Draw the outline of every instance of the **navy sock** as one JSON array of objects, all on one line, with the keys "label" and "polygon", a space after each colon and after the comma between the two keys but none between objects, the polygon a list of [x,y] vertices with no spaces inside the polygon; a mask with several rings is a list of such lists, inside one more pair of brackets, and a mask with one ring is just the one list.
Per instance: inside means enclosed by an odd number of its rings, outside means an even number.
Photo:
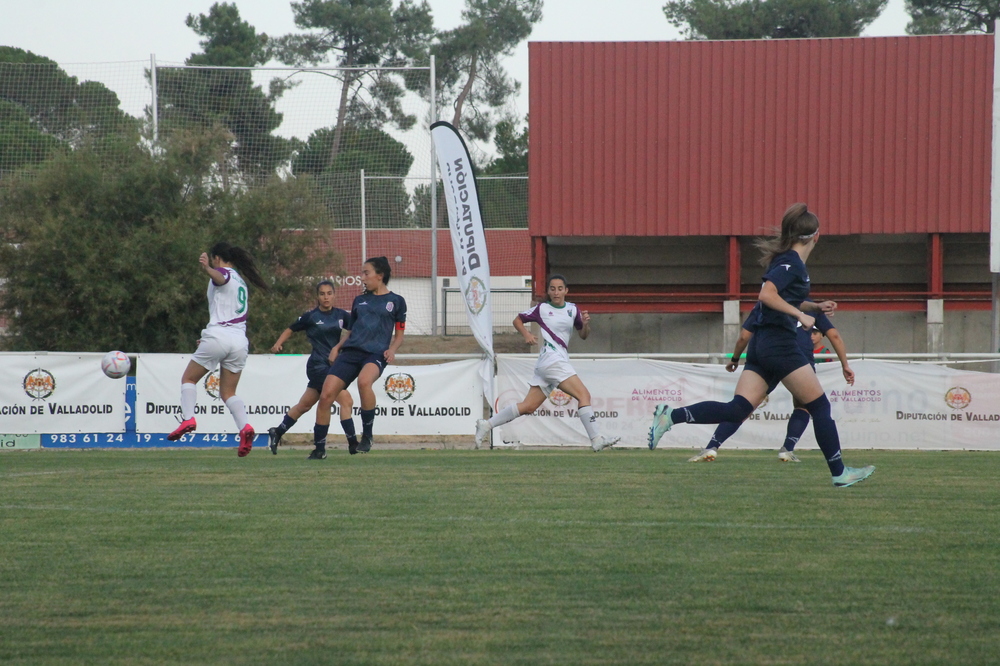
[{"label": "navy sock", "polygon": [[673,423],[694,423],[705,424],[729,422],[739,424],[751,414],[754,408],[748,400],[741,396],[737,395],[729,403],[707,401],[688,406],[675,409],[670,416]]},{"label": "navy sock", "polygon": [[823,453],[833,476],[838,476],[844,472],[844,466],[841,456],[841,451],[838,432],[834,421],[831,415],[831,407],[825,393],[815,400],[805,405],[812,418],[814,431],[819,447]]},{"label": "navy sock", "polygon": [[716,449],[720,448],[722,444],[738,430],[742,423],[724,422],[719,424],[706,448],[711,448]]},{"label": "navy sock", "polygon": [[798,408],[793,411],[787,426],[786,436],[783,447],[786,451],[793,451],[795,446],[808,426],[810,419],[810,414],[806,409]]},{"label": "navy sock", "polygon": [[349,443],[353,443],[357,444],[356,433],[353,418],[348,418],[340,421],[341,426]]},{"label": "navy sock", "polygon": [[286,414],[280,424],[276,428],[278,436],[282,435],[290,429],[298,420],[294,419],[287,414]]},{"label": "navy sock", "polygon": [[323,425],[316,423],[314,426],[314,443],[317,449],[321,450],[325,450],[327,433],[328,435],[329,425]]},{"label": "navy sock", "polygon": [[374,409],[369,410],[361,409],[360,411],[362,423],[363,435],[364,436],[372,439],[373,426],[376,410]]}]

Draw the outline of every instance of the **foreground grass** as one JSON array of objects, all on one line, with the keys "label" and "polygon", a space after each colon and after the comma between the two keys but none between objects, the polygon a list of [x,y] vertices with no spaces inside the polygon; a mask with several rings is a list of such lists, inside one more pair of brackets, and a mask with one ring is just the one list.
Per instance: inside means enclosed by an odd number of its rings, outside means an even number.
[{"label": "foreground grass", "polygon": [[241,461],[232,451],[52,451],[0,454],[0,662],[5,664],[86,663],[450,663],[475,664],[564,663],[989,663],[1000,655],[1000,483],[1000,456],[988,453],[849,452],[849,461],[880,466],[874,478],[851,489],[833,489],[818,453],[805,453],[803,465],[779,465],[772,452],[727,452],[714,464],[686,465],[687,451],[533,452],[393,451],[307,462],[302,451],[271,456],[264,449]]}]

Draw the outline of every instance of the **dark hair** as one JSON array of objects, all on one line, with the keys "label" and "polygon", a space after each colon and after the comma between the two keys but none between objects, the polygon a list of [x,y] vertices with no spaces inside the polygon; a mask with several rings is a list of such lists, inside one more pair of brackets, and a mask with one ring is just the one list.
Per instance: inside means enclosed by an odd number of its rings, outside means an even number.
[{"label": "dark hair", "polygon": [[384,255],[379,257],[370,258],[363,263],[371,264],[376,273],[382,276],[383,285],[388,285],[391,277],[391,267],[388,260]]},{"label": "dark hair", "polygon": [[211,248],[209,252],[210,257],[218,257],[236,267],[237,271],[251,283],[265,291],[269,291],[269,286],[260,275],[253,257],[243,248],[224,242],[217,242]]},{"label": "dark hair", "polygon": [[560,280],[564,282],[564,286],[568,287],[568,283],[565,277],[561,274],[552,274],[548,276],[546,283],[546,301],[550,300],[547,295],[547,291],[550,286],[553,280]]},{"label": "dark hair", "polygon": [[783,215],[779,234],[772,239],[755,239],[754,244],[762,253],[760,264],[765,267],[769,267],[775,256],[789,250],[797,243],[806,241],[813,237],[819,228],[819,221],[816,215],[809,211],[805,203],[796,203],[789,207]]},{"label": "dark hair", "polygon": [[326,280],[326,279],[317,283],[315,289],[316,293],[318,294],[321,287],[324,286],[330,286],[332,290],[336,291],[336,288],[334,284],[331,280]]}]

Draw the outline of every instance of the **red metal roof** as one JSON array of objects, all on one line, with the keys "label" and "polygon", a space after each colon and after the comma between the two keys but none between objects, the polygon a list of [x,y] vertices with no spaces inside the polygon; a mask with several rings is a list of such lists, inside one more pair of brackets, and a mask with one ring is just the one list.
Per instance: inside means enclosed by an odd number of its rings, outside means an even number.
[{"label": "red metal roof", "polygon": [[776,224],[789,204],[803,200],[820,216],[823,231],[830,234],[956,232],[987,232],[989,227],[993,35],[952,35],[909,37],[708,42],[530,43],[530,149],[529,228],[531,236],[757,235]]}]

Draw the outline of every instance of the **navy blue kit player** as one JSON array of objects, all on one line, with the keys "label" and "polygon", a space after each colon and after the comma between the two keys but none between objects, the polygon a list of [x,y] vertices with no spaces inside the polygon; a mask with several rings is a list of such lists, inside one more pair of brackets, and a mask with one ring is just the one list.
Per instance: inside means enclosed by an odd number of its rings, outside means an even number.
[{"label": "navy blue kit player", "polygon": [[676,423],[742,423],[780,381],[810,414],[818,444],[826,459],[836,488],[851,486],[869,477],[875,470],[874,466],[851,468],[843,464],[837,427],[832,417],[830,403],[805,353],[797,342],[796,322],[808,331],[814,326],[815,318],[806,312],[832,312],[837,307],[833,301],[809,302],[810,282],[805,263],[819,239],[819,219],[802,203],[792,204],[782,218],[780,236],[756,243],[762,251],[761,264],[767,267],[759,296],[761,308],[755,331],[750,340],[746,365],[738,381],[734,398],[728,403],[710,401],[674,408],[664,404],[656,407],[647,445],[654,449],[662,436]]},{"label": "navy blue kit player", "polygon": [[[814,312],[815,320],[814,328],[809,332],[799,324],[796,329],[797,341],[815,371],[814,346],[813,335],[827,336],[834,348],[842,365],[843,375],[849,386],[854,384],[855,376],[848,363],[846,345],[828,317],[821,311]],[[809,412],[797,400],[793,400],[793,410],[787,425],[785,441],[777,454],[781,462],[801,462],[794,452],[794,448],[810,422]],[[726,366],[726,371],[733,372],[738,368],[741,355],[748,345],[759,320],[761,305],[759,300],[745,320],[735,346],[730,362]],[[722,444],[738,430],[742,424],[730,422],[720,423],[707,446],[698,454],[689,459],[689,462],[710,462],[716,459],[718,451]]]},{"label": "navy blue kit player", "polygon": [[[279,425],[268,430],[270,451],[276,455],[282,437],[294,424],[318,402],[330,366],[340,352],[342,333],[349,318],[349,313],[342,309],[334,307],[335,288],[331,281],[325,280],[318,283],[316,287],[317,307],[302,314],[297,320],[284,330],[271,348],[272,354],[281,352],[284,344],[295,332],[304,331],[313,349],[306,363],[307,387],[297,404],[290,409]],[[349,446],[358,446],[352,417],[353,399],[349,392],[343,390],[336,399],[341,416],[341,421]]]},{"label": "navy blue kit player", "polygon": [[347,327],[350,333],[342,344],[342,348],[330,367],[321,392],[314,430],[315,449],[309,458],[321,459],[326,457],[326,444],[332,404],[351,383],[357,380],[361,402],[362,436],[357,446],[349,445],[349,453],[366,453],[371,450],[376,404],[376,397],[372,387],[387,365],[393,363],[396,354],[403,341],[406,318],[406,304],[403,297],[390,291],[387,286],[391,277],[391,268],[385,256],[368,259],[363,266],[361,278],[367,291],[354,299]]}]

